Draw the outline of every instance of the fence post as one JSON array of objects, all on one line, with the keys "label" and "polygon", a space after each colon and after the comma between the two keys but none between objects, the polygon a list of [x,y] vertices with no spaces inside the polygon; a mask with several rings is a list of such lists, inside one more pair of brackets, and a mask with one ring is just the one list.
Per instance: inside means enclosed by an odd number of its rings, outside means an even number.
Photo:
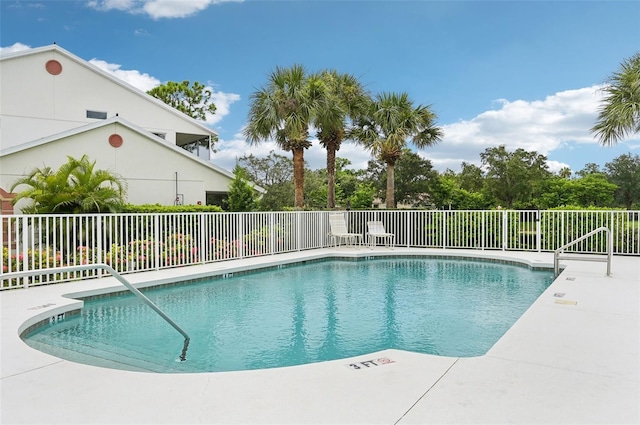
[{"label": "fence post", "polygon": [[[27,248],[28,244],[27,223],[28,223],[26,214],[21,217],[21,245],[21,247],[15,251],[19,259],[22,255],[22,271],[24,272],[28,271],[28,263]],[[23,284],[24,288],[28,288],[29,284],[28,277],[24,275],[23,280]]]},{"label": "fence post", "polygon": [[[5,231],[8,236],[8,240],[6,241],[7,245],[7,254],[9,258],[7,258],[7,264],[10,260],[10,238],[9,233],[10,232],[9,219],[2,216],[2,211],[0,211],[0,267],[4,266],[4,251],[5,241],[4,239],[5,235]],[[3,284],[0,280],[0,286]],[[5,228],[5,222],[6,224],[6,231]]]},{"label": "fence post", "polygon": [[442,248],[445,249],[447,244],[446,242],[447,234],[448,234],[447,229],[447,211],[443,209],[442,214],[442,242]]},{"label": "fence post", "polygon": [[[405,223],[401,226],[404,230],[405,236],[406,246],[409,247],[409,227],[408,222],[409,224],[410,214],[408,210],[406,213],[400,215],[396,213],[392,213],[392,218],[391,222],[395,223],[396,227],[398,224],[396,223]],[[399,221],[398,219],[403,217],[404,215],[404,221]]]},{"label": "fence post", "polygon": [[206,222],[205,218],[207,213],[203,212],[200,212],[199,217],[200,217],[199,222],[200,232],[199,255],[200,263],[205,265],[206,261],[205,254],[206,254],[205,250],[206,232],[205,225],[206,227]]},{"label": "fence post", "polygon": [[541,252],[541,215],[540,210],[536,210],[536,248],[537,252]]},{"label": "fence post", "polygon": [[485,250],[486,238],[486,226],[485,221],[486,211],[482,209],[481,214],[481,224],[482,228],[481,235],[481,250]]},{"label": "fence post", "polygon": [[[102,225],[102,221],[104,217],[103,215],[98,215],[97,217],[93,217],[96,219],[96,230],[95,228],[96,236],[96,245],[95,250],[97,253],[98,260],[101,264],[105,262],[106,258],[103,258],[103,248],[102,250],[103,244]],[[103,273],[103,269],[98,269],[96,272],[98,278],[101,278]]]},{"label": "fence post", "polygon": [[236,237],[238,241],[239,249],[239,257],[240,259],[244,258],[245,254],[245,246],[243,238],[244,226],[244,214],[238,213],[235,215],[238,219],[238,224],[236,228],[237,233]]},{"label": "fence post", "polygon": [[269,233],[270,245],[269,250],[272,255],[275,253],[275,223],[274,216],[275,212],[268,212],[269,216]]},{"label": "fence post", "polygon": [[160,225],[159,220],[160,216],[156,213],[154,216],[154,253],[155,269],[158,270],[160,269]]},{"label": "fence post", "polygon": [[[611,276],[611,266],[613,250],[614,249],[613,242],[613,230],[609,230],[609,232],[606,232],[607,242],[607,276]],[[613,214],[612,217],[613,219]]]},{"label": "fence post", "polygon": [[560,234],[560,242],[558,246],[559,247],[564,245],[565,243],[565,211],[560,211],[560,219],[561,217],[560,224],[561,229]]},{"label": "fence post", "polygon": [[610,211],[610,225],[609,227],[610,231],[610,235],[608,243],[610,243],[611,252],[616,249],[616,247],[613,243],[614,239],[613,232],[614,234],[614,228],[615,222],[614,211]]},{"label": "fence post", "polygon": [[507,212],[505,209],[502,213],[502,225],[503,223],[502,230],[502,249],[504,252],[507,248],[508,228],[508,217]]},{"label": "fence post", "polygon": [[[405,217],[404,223],[406,239],[406,244],[407,248],[411,246],[410,241],[411,236],[409,229],[409,220],[413,217],[410,217],[412,211],[407,211],[403,213]],[[423,223],[426,223],[426,210],[420,213],[423,215],[423,219],[417,222]],[[423,228],[421,233],[423,236],[422,238],[424,242],[424,236],[426,229]],[[393,212],[392,214],[396,215],[398,212]],[[397,224],[396,220],[393,222]],[[414,244],[418,244],[415,241]],[[416,214],[418,213],[413,213]]]}]

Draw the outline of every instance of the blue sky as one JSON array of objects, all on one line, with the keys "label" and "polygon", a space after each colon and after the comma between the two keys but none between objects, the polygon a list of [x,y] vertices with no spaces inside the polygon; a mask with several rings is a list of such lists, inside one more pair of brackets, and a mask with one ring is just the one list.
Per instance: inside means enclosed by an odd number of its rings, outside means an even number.
[{"label": "blue sky", "polygon": [[[601,147],[588,131],[594,125],[601,94],[598,88],[620,63],[640,50],[640,1],[338,1],[318,0],[276,1],[172,0],[18,1],[0,0],[0,45],[3,53],[55,43],[144,90],[168,81],[197,80],[212,88],[218,112],[207,121],[218,133],[221,140],[213,162],[231,170],[237,157],[250,152],[262,157],[271,150],[288,155],[269,142],[250,147],[240,134],[247,119],[249,97],[276,66],[304,65],[309,71],[331,68],[357,76],[373,94],[385,91],[407,91],[416,104],[431,104],[445,135],[442,143],[418,152],[442,171],[448,168],[458,171],[462,161],[480,164],[480,152],[503,143],[510,150],[521,148],[547,155],[552,171],[568,165],[575,172],[591,161],[602,165],[623,153],[640,153],[640,134],[613,147]],[[354,168],[365,168],[370,154],[347,142],[337,154],[352,161]],[[322,168],[326,162],[324,152],[316,143],[304,155],[311,168]]]}]

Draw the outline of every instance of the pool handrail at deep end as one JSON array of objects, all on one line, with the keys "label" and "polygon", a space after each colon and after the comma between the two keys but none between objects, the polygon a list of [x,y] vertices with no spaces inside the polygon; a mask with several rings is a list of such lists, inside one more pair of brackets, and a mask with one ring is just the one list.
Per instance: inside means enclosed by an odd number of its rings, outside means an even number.
[{"label": "pool handrail at deep end", "polygon": [[[574,240],[554,250],[554,273],[557,278],[560,274],[559,269],[559,260],[564,259],[586,261],[607,262],[607,276],[611,276],[612,245],[612,232],[607,226],[601,226]],[[606,249],[607,253],[606,258],[583,257],[579,257],[575,255],[564,255],[564,250],[603,231],[607,232],[606,243]]]},{"label": "pool handrail at deep end", "polygon": [[186,360],[186,354],[190,340],[189,335],[173,320],[152,301],[130,283],[119,273],[110,266],[103,263],[69,266],[53,268],[38,269],[27,271],[4,273],[0,274],[1,280],[26,277],[38,275],[44,275],[50,273],[61,273],[100,269],[106,271],[121,283],[131,292],[138,297],[151,308],[184,337],[184,342],[182,351],[179,357],[181,362]]}]

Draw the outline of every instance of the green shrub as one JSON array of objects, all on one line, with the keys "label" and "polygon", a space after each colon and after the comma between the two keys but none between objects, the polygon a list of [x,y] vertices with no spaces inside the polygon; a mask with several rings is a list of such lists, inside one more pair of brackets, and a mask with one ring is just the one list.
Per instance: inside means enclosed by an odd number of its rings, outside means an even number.
[{"label": "green shrub", "polygon": [[138,205],[126,204],[123,208],[123,213],[175,213],[198,212],[224,212],[221,207],[213,205],[190,205],[168,206],[164,206],[157,204],[150,204]]}]

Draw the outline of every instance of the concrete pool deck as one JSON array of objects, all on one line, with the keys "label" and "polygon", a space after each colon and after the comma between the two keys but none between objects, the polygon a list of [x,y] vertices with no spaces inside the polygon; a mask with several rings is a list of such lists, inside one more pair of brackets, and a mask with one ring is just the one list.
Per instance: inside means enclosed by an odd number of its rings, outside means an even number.
[{"label": "concrete pool deck", "polygon": [[[191,374],[159,374],[114,370],[74,363],[32,349],[19,338],[20,332],[38,321],[78,307],[79,302],[61,296],[65,294],[98,294],[106,288],[122,288],[112,277],[0,292],[1,323],[0,346],[0,424],[346,424],[350,423],[371,424],[539,424],[640,424],[640,257],[613,256],[612,276],[607,278],[605,263],[564,261],[565,270],[485,356],[470,358],[452,358],[389,350],[346,359],[308,365],[252,371]],[[443,255],[524,260],[533,265],[552,266],[553,254],[500,251],[364,248],[341,248],[308,251],[127,275],[131,283],[162,282],[252,268],[256,266],[332,256],[392,254]],[[387,357],[392,363],[353,371],[348,364]]]}]

